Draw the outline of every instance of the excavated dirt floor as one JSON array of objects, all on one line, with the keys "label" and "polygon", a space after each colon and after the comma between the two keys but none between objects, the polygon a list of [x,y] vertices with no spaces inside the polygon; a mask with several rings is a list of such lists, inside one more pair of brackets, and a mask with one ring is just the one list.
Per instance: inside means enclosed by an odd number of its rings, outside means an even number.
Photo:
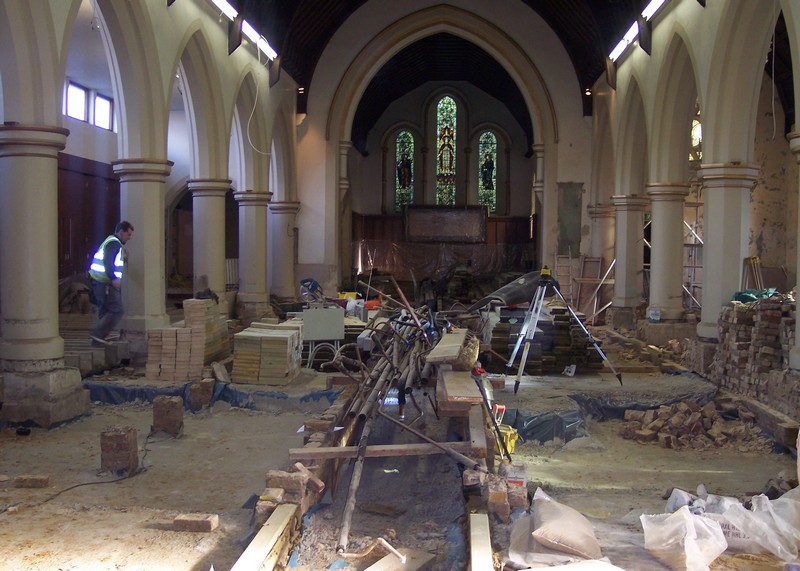
[{"label": "excavated dirt floor", "polygon": [[[303,446],[299,430],[305,417],[326,409],[332,397],[322,376],[305,369],[295,393],[259,392],[251,399],[261,410],[238,409],[220,401],[198,414],[185,413],[183,436],[149,435],[153,407],[144,401],[115,405],[94,403],[89,415],[50,431],[37,429],[25,436],[8,427],[0,431],[0,570],[218,570],[230,569],[253,532],[247,501],[263,490],[265,471],[289,466],[287,448]],[[625,570],[664,568],[644,551],[639,513],[661,513],[666,505],[662,495],[674,486],[692,491],[702,483],[714,494],[741,496],[760,492],[770,477],[794,477],[796,465],[791,455],[771,452],[767,446],[744,452],[737,448],[669,450],[620,438],[618,420],[585,420],[587,436],[568,441],[518,442],[514,457],[527,463],[530,492],[539,486],[556,499],[583,512],[593,522],[605,556]],[[466,569],[468,553],[463,534],[465,507],[457,464],[443,457],[367,459],[348,545],[350,554],[363,550],[379,536],[396,546],[428,551],[436,556],[428,568],[435,571]],[[640,373],[625,374],[622,388],[611,374],[524,378],[516,396],[512,380],[494,394],[496,401],[524,411],[578,410],[571,395],[588,394],[619,404],[640,400],[651,402],[709,391],[709,385],[697,377]],[[336,556],[342,505],[351,473],[345,463],[337,490],[305,518],[305,535],[290,565],[298,569],[364,569],[384,554],[379,547],[363,558],[345,559]],[[142,472],[116,482],[112,475],[100,474],[100,433],[108,427],[136,427]],[[212,533],[175,532],[171,525],[175,515],[195,512],[220,514],[220,527]],[[456,438],[459,421],[437,420],[424,396],[418,396],[425,415],[413,424],[437,439]],[[416,442],[415,438],[379,418],[371,442]],[[743,563],[725,556],[713,564],[715,569],[782,569],[776,562]],[[14,488],[13,477],[24,474],[49,476],[49,487],[38,489]],[[494,525],[493,541],[501,558],[507,548],[509,525]],[[143,383],[142,377],[94,379],[122,385]],[[407,421],[418,413],[409,405]],[[387,406],[388,413],[397,415],[397,407]]]}]

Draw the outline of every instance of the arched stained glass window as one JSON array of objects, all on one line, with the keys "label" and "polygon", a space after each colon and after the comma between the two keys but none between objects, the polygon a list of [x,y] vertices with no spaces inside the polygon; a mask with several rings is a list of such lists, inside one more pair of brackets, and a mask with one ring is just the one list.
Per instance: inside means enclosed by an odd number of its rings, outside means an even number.
[{"label": "arched stained glass window", "polygon": [[437,103],[437,152],[436,175],[436,205],[455,205],[456,153],[456,125],[457,107],[455,102],[450,96],[445,96]]},{"label": "arched stained glass window", "polygon": [[480,135],[479,142],[478,181],[478,203],[489,207],[490,212],[496,212],[496,184],[497,180],[496,175],[497,140],[495,135],[489,131],[485,131]]},{"label": "arched stained glass window", "polygon": [[395,191],[395,211],[400,211],[403,205],[413,204],[414,170],[413,160],[414,154],[414,140],[412,134],[407,131],[402,131],[397,135],[396,142],[396,154],[395,158],[396,166]]},{"label": "arched stained glass window", "polygon": [[690,133],[691,137],[691,142],[689,156],[689,161],[698,161],[702,159],[702,127],[700,119],[700,113],[699,102],[697,102],[695,110],[695,115],[692,120]]}]

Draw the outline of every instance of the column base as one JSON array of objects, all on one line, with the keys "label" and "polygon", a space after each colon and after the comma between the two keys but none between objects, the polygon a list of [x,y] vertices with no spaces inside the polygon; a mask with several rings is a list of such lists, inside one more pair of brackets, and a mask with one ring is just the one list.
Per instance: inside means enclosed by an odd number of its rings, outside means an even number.
[{"label": "column base", "polygon": [[697,326],[697,336],[702,338],[705,340],[713,342],[718,342],[719,338],[718,325],[716,322],[701,322]]},{"label": "column base", "polygon": [[697,326],[693,323],[679,322],[663,322],[653,323],[646,320],[638,320],[636,327],[636,337],[650,344],[658,346],[666,346],[671,339],[676,339],[695,338]]},{"label": "column base", "polygon": [[635,329],[637,320],[635,308],[629,307],[612,307],[607,310],[606,322],[614,329],[626,328],[631,330]]},{"label": "column base", "polygon": [[4,422],[19,423],[32,423],[45,429],[78,417],[88,412],[90,405],[89,391],[83,388],[80,372],[72,368],[62,368],[44,372],[29,373],[7,372],[3,374],[2,410],[0,408],[0,417]]},{"label": "column base", "polygon": [[237,318],[241,321],[244,327],[248,327],[252,322],[264,317],[276,317],[272,308],[267,294],[251,293],[241,293],[237,295],[235,309]]}]

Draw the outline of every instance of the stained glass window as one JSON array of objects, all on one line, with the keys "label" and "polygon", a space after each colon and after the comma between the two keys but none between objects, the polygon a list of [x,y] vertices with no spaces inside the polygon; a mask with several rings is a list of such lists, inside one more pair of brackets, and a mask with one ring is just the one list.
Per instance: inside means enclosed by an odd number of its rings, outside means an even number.
[{"label": "stained glass window", "polygon": [[691,136],[691,143],[689,155],[689,161],[698,161],[702,159],[702,127],[700,119],[700,113],[699,102],[697,102],[695,110],[695,115],[692,121],[690,134]]},{"label": "stained glass window", "polygon": [[496,174],[497,140],[495,135],[489,131],[485,131],[480,136],[479,140],[478,181],[478,204],[489,206],[490,212],[496,212]]},{"label": "stained glass window", "polygon": [[445,96],[437,103],[437,152],[436,175],[436,205],[455,205],[456,153],[456,123],[457,107],[455,102],[450,96]]},{"label": "stained glass window", "polygon": [[395,160],[396,164],[395,189],[395,211],[400,211],[404,205],[413,203],[414,171],[413,159],[414,155],[414,140],[412,134],[407,131],[402,131],[397,135],[396,142],[396,153]]}]

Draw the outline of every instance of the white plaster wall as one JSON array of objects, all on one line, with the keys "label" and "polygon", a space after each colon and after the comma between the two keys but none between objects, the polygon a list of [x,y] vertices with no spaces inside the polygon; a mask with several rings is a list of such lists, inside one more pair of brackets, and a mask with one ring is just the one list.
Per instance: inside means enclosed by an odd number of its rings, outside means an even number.
[{"label": "white plaster wall", "polygon": [[64,151],[67,154],[109,164],[118,158],[117,151],[117,136],[115,132],[96,127],[86,122],[77,120],[64,115],[64,127],[70,131]]}]

